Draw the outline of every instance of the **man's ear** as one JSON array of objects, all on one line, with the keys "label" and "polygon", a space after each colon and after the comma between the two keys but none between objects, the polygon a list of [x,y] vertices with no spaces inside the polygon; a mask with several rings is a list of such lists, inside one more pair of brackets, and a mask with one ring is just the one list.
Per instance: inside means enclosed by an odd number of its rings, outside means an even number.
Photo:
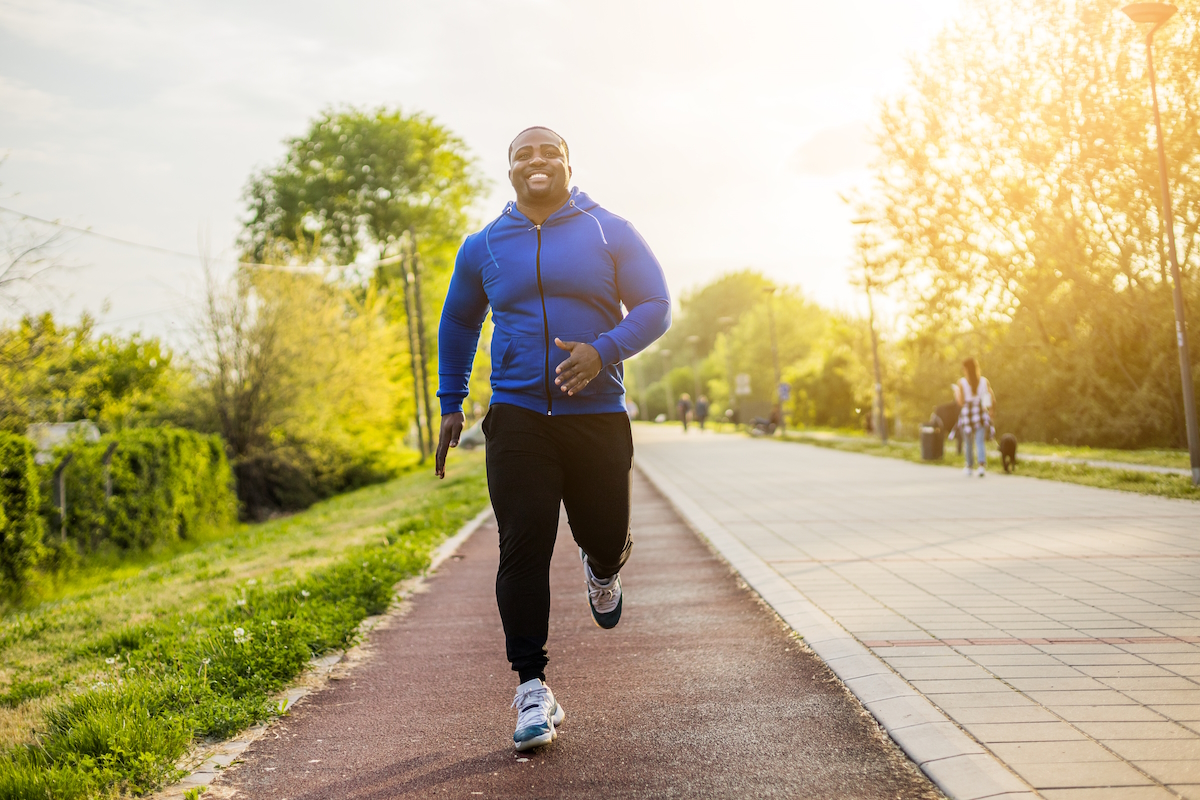
[{"label": "man's ear", "polygon": [[569,178],[573,176],[573,169],[569,164],[568,166],[568,176]]}]

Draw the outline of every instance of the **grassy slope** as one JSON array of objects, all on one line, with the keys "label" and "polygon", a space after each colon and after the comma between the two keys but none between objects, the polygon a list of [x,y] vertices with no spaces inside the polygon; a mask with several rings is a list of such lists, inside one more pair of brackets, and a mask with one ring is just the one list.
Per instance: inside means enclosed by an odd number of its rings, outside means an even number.
[{"label": "grassy slope", "polygon": [[[1068,464],[1060,464],[1025,460],[1018,463],[1017,473],[1026,476],[1159,496],[1196,500],[1200,500],[1200,489],[1192,486],[1190,477]],[[964,466],[964,457],[954,454],[952,442],[942,462],[926,462],[921,460],[919,448],[912,442],[890,442],[886,447],[874,438],[861,437],[853,440],[805,435],[805,432],[789,432],[789,440],[832,449],[895,458],[930,466],[948,466],[960,469]],[[991,475],[1003,478],[1004,474],[995,461],[989,461]],[[1070,448],[1068,454],[1064,449],[1055,447],[1055,452],[1073,455],[1084,448]],[[1109,460],[1108,452],[1155,452],[1151,451],[1089,451],[1093,453],[1105,453],[1104,458]],[[1091,455],[1085,457],[1098,458],[1102,456]]]},{"label": "grassy slope", "polygon": [[[173,552],[142,556],[134,562],[94,565],[76,574],[67,586],[45,587],[42,602],[9,612],[0,624],[0,751],[24,752],[35,729],[41,746],[54,740],[55,723],[81,726],[62,710],[78,715],[81,702],[100,692],[133,691],[135,674],[143,684],[168,681],[168,665],[182,664],[197,654],[162,641],[195,639],[193,647],[217,648],[201,668],[216,670],[235,631],[262,631],[260,637],[288,635],[296,663],[240,663],[234,684],[261,667],[264,675],[220,700],[234,704],[220,719],[189,717],[180,723],[183,738],[217,732],[263,715],[262,698],[288,680],[313,651],[340,645],[361,617],[378,611],[380,590],[368,582],[397,579],[422,569],[433,546],[480,510],[487,503],[481,452],[455,454],[447,481],[440,483],[426,469],[324,502],[300,514],[258,525],[246,525],[203,542],[187,544]],[[118,769],[105,773],[92,762],[70,767],[99,775],[97,786],[115,775],[126,790],[156,780],[153,767],[135,781]],[[263,641],[263,658],[276,655]],[[229,652],[249,653],[252,648],[235,646]],[[231,682],[210,681],[224,692]],[[0,784],[0,795],[13,791]]]}]

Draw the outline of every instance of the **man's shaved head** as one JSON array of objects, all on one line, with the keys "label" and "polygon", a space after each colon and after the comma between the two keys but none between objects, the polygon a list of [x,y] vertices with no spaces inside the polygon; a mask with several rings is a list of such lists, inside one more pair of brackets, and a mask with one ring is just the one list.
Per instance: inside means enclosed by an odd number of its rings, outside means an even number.
[{"label": "man's shaved head", "polygon": [[525,133],[532,130],[542,130],[552,134],[561,142],[564,155],[569,162],[569,149],[565,139],[554,130],[544,126],[530,126],[517,134],[512,141],[508,149],[508,156],[511,164],[513,149],[513,143]]}]

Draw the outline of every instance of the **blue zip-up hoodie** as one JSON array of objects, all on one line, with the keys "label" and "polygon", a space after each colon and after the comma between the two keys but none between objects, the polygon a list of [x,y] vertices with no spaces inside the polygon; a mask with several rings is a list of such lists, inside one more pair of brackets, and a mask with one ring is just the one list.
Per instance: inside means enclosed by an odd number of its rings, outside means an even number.
[{"label": "blue zip-up hoodie", "polygon": [[[548,415],[605,413],[625,411],[622,362],[648,346],[670,327],[670,299],[662,269],[647,244],[629,222],[603,209],[575,187],[567,203],[537,227],[509,201],[502,214],[482,230],[468,237],[459,251],[442,314],[439,333],[439,396],[443,415],[460,411],[468,390],[468,382],[483,321],[491,305],[494,327],[491,346],[492,403],[512,404]],[[585,387],[570,397],[554,385],[555,369],[570,353],[554,345],[554,338],[591,344],[601,356],[603,370]],[[629,311],[623,318],[622,303]]]}]

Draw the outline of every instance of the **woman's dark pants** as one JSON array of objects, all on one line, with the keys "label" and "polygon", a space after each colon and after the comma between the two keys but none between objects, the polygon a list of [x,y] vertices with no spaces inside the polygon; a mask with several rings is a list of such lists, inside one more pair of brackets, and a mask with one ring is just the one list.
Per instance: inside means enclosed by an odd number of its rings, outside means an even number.
[{"label": "woman's dark pants", "polygon": [[[512,405],[493,404],[484,422],[488,486],[499,529],[500,561],[496,584],[497,600],[506,638],[507,656],[522,683],[533,678],[545,679],[550,601],[549,570],[557,534],[560,504],[565,507],[574,539],[587,555],[595,577],[603,579],[617,574],[628,559],[632,543],[630,533],[630,497],[633,448],[629,420],[625,413],[549,416]],[[585,603],[582,571],[580,567],[580,603]]]}]

